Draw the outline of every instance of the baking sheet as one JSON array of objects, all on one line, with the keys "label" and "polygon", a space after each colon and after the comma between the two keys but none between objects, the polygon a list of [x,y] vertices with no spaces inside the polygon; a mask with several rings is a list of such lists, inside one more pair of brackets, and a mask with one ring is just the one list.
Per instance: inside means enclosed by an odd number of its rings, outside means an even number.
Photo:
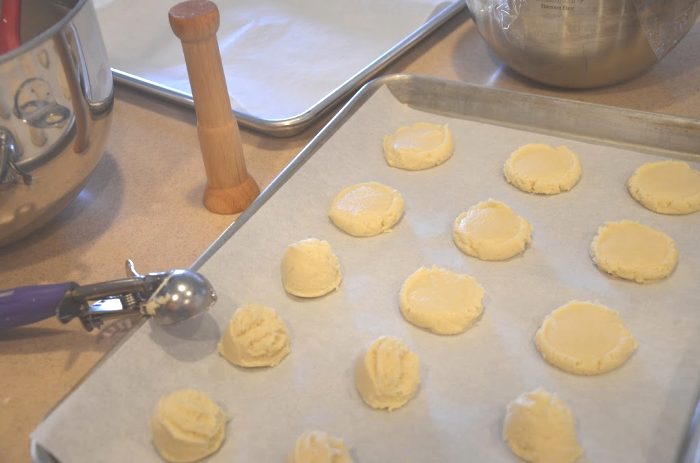
[{"label": "baking sheet", "polygon": [[[369,0],[346,2],[330,2],[319,0],[223,0],[218,2],[221,24],[217,35],[233,108],[242,124],[276,135],[292,135],[302,129],[343,97],[356,89],[382,67],[466,6],[463,0]],[[191,106],[191,93],[180,42],[171,31],[166,14],[174,3],[169,0],[95,0],[97,13],[110,61],[117,80]]]},{"label": "baking sheet", "polygon": [[[400,103],[383,85],[346,119],[346,110],[335,124],[337,131],[324,131],[313,143],[320,147],[306,163],[296,162],[263,196],[267,201],[226,241],[217,245],[200,270],[212,281],[221,299],[206,316],[165,330],[146,322],[46,419],[32,437],[62,461],[159,461],[150,443],[148,420],[158,397],[180,387],[197,387],[210,394],[231,416],[225,444],[209,461],[283,461],[301,432],[317,428],[345,438],[357,462],[412,461],[517,461],[499,437],[506,404],[520,393],[540,386],[557,393],[574,410],[586,461],[665,462],[676,460],[700,383],[700,296],[696,289],[700,276],[700,251],[693,232],[700,229],[700,215],[662,216],[644,209],[629,197],[623,185],[638,164],[672,155],[692,160],[698,169],[697,156],[626,147],[516,129],[427,112]],[[554,308],[572,299],[596,300],[618,310],[641,346],[622,368],[601,376],[579,377],[551,368],[538,355],[531,340],[542,319]],[[404,278],[420,266],[435,264],[474,276],[486,289],[485,311],[478,323],[464,334],[448,337],[433,335],[404,322],[398,310],[398,291]],[[633,219],[663,230],[675,239],[680,252],[679,266],[667,281],[642,285],[606,277],[592,265],[587,248],[601,222]],[[404,407],[389,414],[365,407],[353,384],[352,365],[363,348],[381,334],[402,337],[422,361],[422,384],[416,397]],[[214,352],[218,336],[237,306],[252,300],[275,307],[291,328],[292,354],[275,368],[251,371],[232,367]],[[452,243],[450,232],[455,215],[489,196],[504,201],[533,224],[533,245],[521,256],[506,262],[484,262],[462,255]],[[504,182],[501,172],[503,161],[514,148],[527,142],[565,143],[580,155],[584,171],[581,181],[570,193],[547,197],[524,194]],[[347,184],[375,179],[401,190],[407,204],[404,218],[391,233],[364,239],[350,237],[335,229],[325,215],[332,196]],[[279,264],[287,244],[311,236],[329,240],[340,259],[344,277],[340,290],[320,299],[302,300],[287,296],[280,283]],[[446,164],[430,170],[415,173],[388,168],[381,155],[381,138],[399,126],[419,121],[449,124],[455,136],[456,153]],[[669,133],[693,130],[687,140],[698,139],[697,124],[658,118]],[[448,93],[424,85],[426,99],[440,106]],[[617,111],[618,128],[641,115]],[[540,108],[532,104],[530,117],[550,108],[539,98]],[[409,81],[407,86],[420,95],[422,80]],[[555,113],[566,114],[573,107],[565,101]],[[452,84],[450,88],[474,91],[475,87]],[[474,94],[493,95],[494,90],[478,89]],[[523,100],[514,97],[512,111]],[[280,187],[291,171],[299,170]]]}]

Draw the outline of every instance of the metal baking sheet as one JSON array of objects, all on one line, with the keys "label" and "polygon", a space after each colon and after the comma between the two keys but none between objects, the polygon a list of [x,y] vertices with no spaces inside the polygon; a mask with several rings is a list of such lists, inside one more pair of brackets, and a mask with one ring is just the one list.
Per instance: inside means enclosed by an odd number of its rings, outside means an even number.
[{"label": "metal baking sheet", "polygon": [[[46,461],[47,451],[63,461],[158,461],[147,427],[151,412],[160,395],[181,387],[197,387],[209,393],[232,416],[223,448],[207,461],[283,461],[301,432],[319,428],[346,439],[357,462],[416,461],[462,461],[517,462],[499,437],[506,404],[519,394],[539,386],[553,391],[572,407],[586,456],[580,461],[665,462],[681,460],[692,436],[688,431],[700,384],[700,295],[696,289],[700,274],[700,251],[693,230],[700,230],[700,214],[670,217],[649,212],[628,196],[624,182],[641,162],[676,157],[700,167],[700,121],[600,106],[414,76],[392,76],[367,84],[300,154],[226,233],[193,265],[213,282],[221,299],[205,317],[166,329],[145,322],[48,416],[32,435],[38,461]],[[566,374],[543,362],[531,340],[542,319],[554,308],[574,298],[597,300],[618,310],[641,347],[623,367],[606,375],[587,377]],[[473,275],[486,289],[485,313],[475,326],[459,336],[436,336],[405,323],[398,310],[398,291],[404,278],[420,266],[435,264]],[[646,286],[614,279],[598,271],[589,259],[588,246],[601,222],[625,218],[640,221],[670,233],[680,249],[680,265],[667,280]],[[388,333],[405,339],[422,361],[422,382],[417,396],[404,407],[389,414],[366,407],[353,387],[353,363],[364,347],[377,337]],[[521,256],[505,262],[484,262],[462,255],[451,242],[450,228],[455,215],[489,196],[505,201],[533,224],[533,245]],[[232,367],[214,352],[218,336],[237,306],[252,300],[275,307],[291,329],[292,354],[274,369],[246,371]],[[391,233],[359,240],[339,232],[325,215],[332,196],[347,184],[374,179],[400,189],[407,203],[404,217]],[[511,149],[535,141],[569,146],[581,156],[584,172],[580,182],[571,192],[551,197],[524,194],[505,183],[500,170]],[[344,279],[338,291],[320,299],[302,300],[287,296],[280,283],[279,262],[288,243],[311,236],[329,240],[341,262]],[[388,167],[382,158],[381,139],[386,133],[417,120],[448,124],[455,135],[455,155],[441,167],[412,173]]]},{"label": "metal baking sheet", "polygon": [[[217,2],[221,13],[221,25],[217,34],[234,113],[242,125],[276,136],[291,136],[301,131],[406,51],[465,7],[464,0],[377,0],[354,2],[328,2],[320,0],[226,0]],[[179,41],[171,31],[167,19],[167,12],[173,3],[165,0],[142,2],[135,0],[95,0],[97,13],[116,81],[187,106],[194,106]],[[124,24],[129,24],[126,34]]]}]

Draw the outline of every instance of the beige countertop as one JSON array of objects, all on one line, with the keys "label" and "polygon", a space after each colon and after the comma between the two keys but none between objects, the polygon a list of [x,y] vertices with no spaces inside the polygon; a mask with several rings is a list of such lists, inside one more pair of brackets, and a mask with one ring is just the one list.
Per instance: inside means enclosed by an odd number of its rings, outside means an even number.
[{"label": "beige countertop", "polygon": [[[0,250],[0,288],[71,280],[82,284],[124,277],[124,259],[133,258],[140,273],[189,266],[236,217],[210,214],[200,203],[205,180],[197,138],[193,111],[168,104],[133,91],[117,87],[112,129],[105,154],[84,191],[59,217],[34,235]],[[487,49],[464,11],[389,67],[384,73],[422,74],[492,86],[641,110],[700,118],[700,24],[658,65],[642,77],[616,86],[586,91],[562,91],[538,85],[507,71]],[[85,332],[77,320],[63,326],[54,319],[0,333],[0,463],[29,461],[29,434],[45,415],[133,325],[133,318],[109,322],[101,331]],[[245,157],[249,171],[263,189],[326,122],[320,121],[301,134],[284,140],[242,130]]]}]

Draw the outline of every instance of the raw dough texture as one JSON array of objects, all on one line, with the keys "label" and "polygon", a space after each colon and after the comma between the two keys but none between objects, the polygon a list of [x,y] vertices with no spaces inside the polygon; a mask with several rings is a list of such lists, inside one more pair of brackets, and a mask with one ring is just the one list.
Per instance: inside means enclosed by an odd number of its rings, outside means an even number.
[{"label": "raw dough texture", "polygon": [[583,450],[577,440],[575,421],[573,414],[567,405],[550,392],[539,388],[530,392],[521,394],[508,405],[503,428],[503,438],[514,453],[523,460],[534,463],[572,463],[583,455]]},{"label": "raw dough texture", "polygon": [[283,285],[286,291],[295,296],[309,298],[322,296],[338,288],[341,282],[341,273],[338,259],[331,249],[330,245],[327,241],[310,238],[289,245],[282,260],[281,268]]},{"label": "raw dough texture", "polygon": [[328,214],[333,223],[339,228],[350,235],[363,237],[376,235],[390,230],[400,219],[404,210],[404,200],[397,190],[377,182],[366,182],[347,187],[338,193],[333,200]]},{"label": "raw dough texture", "polygon": [[506,180],[519,189],[525,192],[552,195],[567,191],[574,187],[581,177],[581,166],[578,156],[566,146],[553,147],[545,144],[527,144],[515,150],[505,162],[503,170]]},{"label": "raw dough texture", "polygon": [[390,166],[408,170],[424,170],[442,164],[452,156],[454,149],[454,143],[452,134],[448,126],[422,122],[418,122],[410,126],[402,127],[392,134],[384,137],[383,146],[386,161]]},{"label": "raw dough texture", "polygon": [[342,439],[332,436],[325,432],[321,431],[307,431],[300,436],[297,441],[293,452],[288,459],[288,463],[352,463],[352,459]]},{"label": "raw dough texture", "polygon": [[418,327],[425,328],[437,334],[456,334],[465,331],[483,311],[482,301],[484,296],[484,289],[470,276],[456,273],[446,269],[434,266],[429,269],[424,267],[420,268],[406,279],[400,291],[400,311],[407,320]]},{"label": "raw dough texture", "polygon": [[637,341],[627,329],[616,311],[595,303],[578,301],[572,301],[554,310],[544,321],[534,337],[538,351],[547,362],[567,372],[582,375],[595,375],[608,372],[620,366],[630,357],[637,347]]},{"label": "raw dough texture", "polygon": [[151,420],[151,429],[153,442],[161,457],[167,461],[176,463],[197,461],[217,451],[222,444],[225,436],[226,424],[228,419],[221,409],[204,393],[193,389],[181,389],[163,397],[159,400]]},{"label": "raw dough texture", "polygon": [[591,244],[591,255],[597,266],[604,271],[621,278],[643,283],[664,278],[670,274],[677,265],[678,253],[673,239],[667,235],[650,227],[628,220],[617,222],[610,222],[600,227],[597,234]]},{"label": "raw dough texture", "polygon": [[265,367],[277,365],[290,351],[287,326],[277,314],[274,309],[258,304],[247,304],[237,309],[227,327],[218,345],[218,350],[221,355],[235,365],[243,367]]},{"label": "raw dough texture", "polygon": [[700,210],[700,170],[692,169],[686,162],[676,161],[663,161],[642,164],[628,180],[628,189],[633,198],[634,198],[645,207],[655,212],[665,214],[687,214]]},{"label": "raw dough texture", "polygon": [[490,199],[470,207],[468,211],[461,213],[456,219],[453,226],[453,239],[458,248],[468,255],[484,260],[504,260],[512,257],[522,252],[531,240],[531,225],[523,218],[517,215],[510,207],[503,203],[495,200]]},{"label": "raw dough texture", "polygon": [[406,404],[415,395],[420,379],[420,367],[418,358],[400,339],[389,336],[384,336],[377,339],[358,360],[355,373],[356,386],[364,401],[370,406],[376,409],[386,409],[390,411]]}]

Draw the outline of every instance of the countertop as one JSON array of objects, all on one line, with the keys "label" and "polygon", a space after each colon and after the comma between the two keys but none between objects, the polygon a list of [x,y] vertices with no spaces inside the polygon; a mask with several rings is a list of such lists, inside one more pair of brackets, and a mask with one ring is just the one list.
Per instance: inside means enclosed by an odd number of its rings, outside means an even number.
[{"label": "countertop", "polygon": [[[131,257],[141,273],[188,267],[237,217],[210,214],[201,203],[205,180],[196,132],[194,112],[117,86],[112,128],[104,156],[81,195],[49,225],[23,240],[0,250],[0,288],[71,280],[82,284],[124,277],[124,261]],[[427,75],[545,95],[700,119],[700,23],[696,24],[683,41],[647,74],[623,84],[594,90],[567,91],[541,86],[506,69],[484,44],[465,10],[384,70],[383,74],[404,73]],[[99,331],[85,332],[77,320],[66,325],[50,320],[0,333],[0,462],[29,462],[29,434],[43,418],[135,324],[134,318],[110,321]],[[242,133],[247,169],[264,189],[327,121],[329,114],[301,134],[281,140],[242,129]]]}]

